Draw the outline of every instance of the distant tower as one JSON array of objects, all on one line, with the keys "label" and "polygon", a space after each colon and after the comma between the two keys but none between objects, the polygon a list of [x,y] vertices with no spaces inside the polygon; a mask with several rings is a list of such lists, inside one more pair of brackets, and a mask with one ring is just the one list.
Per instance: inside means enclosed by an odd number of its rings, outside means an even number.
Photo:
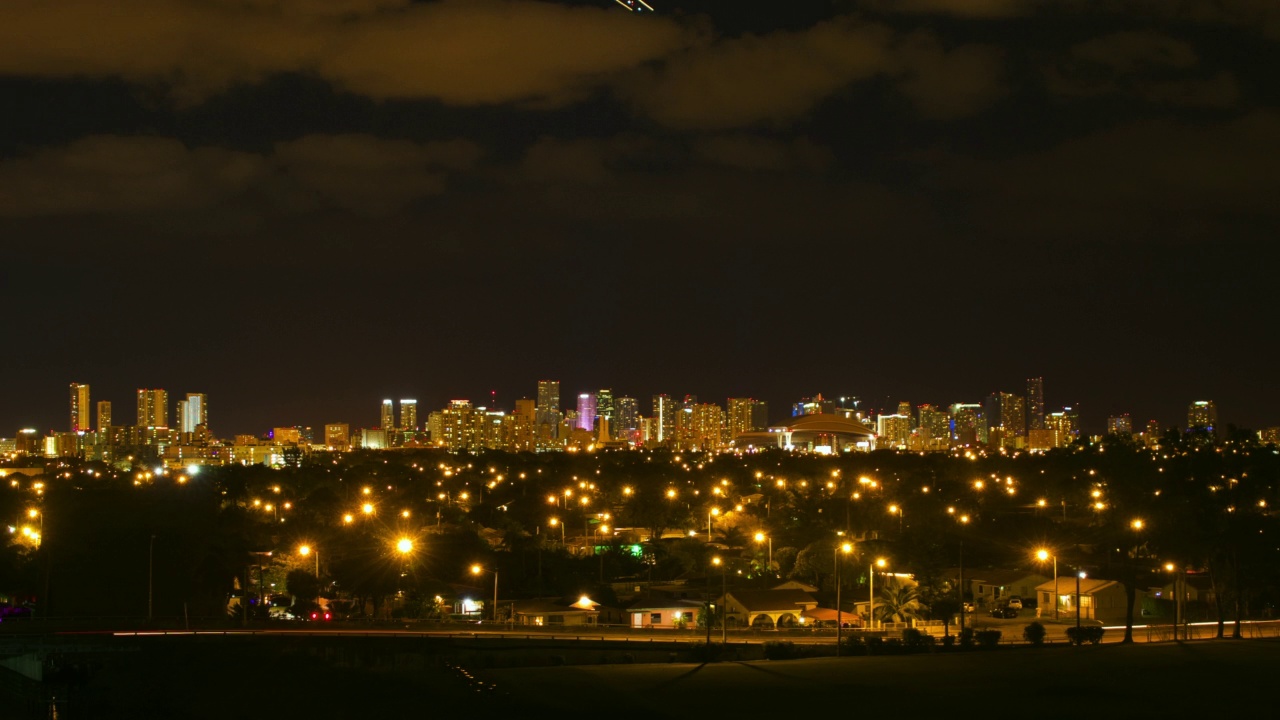
[{"label": "distant tower", "polygon": [[676,408],[670,397],[665,394],[652,395],[651,415],[654,423],[654,432],[650,442],[659,443],[669,442],[674,439]]},{"label": "distant tower", "polygon": [[1045,430],[1045,410],[1043,392],[1043,377],[1036,377],[1027,379],[1026,410],[1028,430]]},{"label": "distant tower", "polygon": [[547,425],[555,428],[560,423],[560,381],[538,381],[535,420],[536,425],[541,426]]},{"label": "distant tower", "polygon": [[407,432],[416,432],[418,424],[417,421],[417,404],[416,399],[400,399],[400,429]]},{"label": "distant tower", "polygon": [[615,431],[616,410],[615,403],[611,389],[602,389],[596,392],[596,402],[595,413],[597,418],[608,420],[610,440]]},{"label": "distant tower", "polygon": [[394,402],[390,399],[384,399],[382,403],[380,428],[388,434],[394,430],[395,424]]},{"label": "distant tower", "polygon": [[137,389],[137,427],[144,427],[168,428],[167,393],[164,389]]},{"label": "distant tower", "polygon": [[90,388],[89,384],[71,383],[70,388],[70,431],[74,433],[83,431],[87,432],[91,430],[90,421]]},{"label": "distant tower", "polygon": [[206,395],[202,393],[187,393],[184,401],[179,402],[179,413],[180,431],[184,433],[194,433],[197,426],[208,426],[208,412]]},{"label": "distant tower", "polygon": [[616,413],[617,419],[612,433],[619,439],[630,439],[633,432],[638,429],[638,419],[639,415],[637,399],[630,397],[618,397],[616,401]]},{"label": "distant tower", "polygon": [[112,423],[112,405],[110,401],[99,401],[97,404],[97,429],[100,433],[111,427]]},{"label": "distant tower", "polygon": [[1133,434],[1133,427],[1131,418],[1128,412],[1120,415],[1107,417],[1107,434],[1121,435],[1128,436]]},{"label": "distant tower", "polygon": [[593,430],[596,413],[596,396],[592,393],[582,393],[578,395],[576,428],[590,431]]},{"label": "distant tower", "polygon": [[1214,401],[1196,401],[1189,404],[1187,418],[1187,426],[1189,430],[1202,429],[1212,434],[1216,433],[1217,423],[1217,413]]}]

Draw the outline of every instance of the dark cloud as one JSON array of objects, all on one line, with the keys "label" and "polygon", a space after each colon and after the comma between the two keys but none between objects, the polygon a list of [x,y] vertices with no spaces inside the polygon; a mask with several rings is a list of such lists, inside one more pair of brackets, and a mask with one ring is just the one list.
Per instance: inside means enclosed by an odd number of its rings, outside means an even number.
[{"label": "dark cloud", "polygon": [[1201,59],[1191,43],[1151,30],[1108,34],[1079,43],[1070,48],[1066,59],[1045,71],[1047,86],[1052,93],[1065,98],[1080,98],[1110,95],[1126,96],[1161,105],[1193,107],[1227,107],[1238,103],[1241,94],[1239,84],[1232,72],[1224,71],[1211,72],[1202,66]]}]

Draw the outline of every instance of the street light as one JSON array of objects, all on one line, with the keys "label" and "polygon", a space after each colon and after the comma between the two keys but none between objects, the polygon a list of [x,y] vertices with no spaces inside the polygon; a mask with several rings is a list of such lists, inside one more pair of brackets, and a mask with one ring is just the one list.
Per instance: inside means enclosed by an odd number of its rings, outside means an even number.
[{"label": "street light", "polygon": [[757,543],[758,543],[767,541],[768,551],[768,567],[772,573],[772,538],[764,533],[762,532],[756,532],[754,538]]},{"label": "street light", "polygon": [[[496,624],[498,620],[497,618],[498,604],[498,571],[495,569],[491,571],[494,577],[494,592],[493,596],[492,621]],[[470,569],[473,575],[481,575],[485,570],[481,565],[477,564],[473,564]]]},{"label": "street light", "polygon": [[[835,559],[836,567],[836,610],[837,614],[836,651],[837,656],[841,655],[842,627],[841,574],[842,563],[839,553],[836,553]],[[847,542],[840,544],[839,550],[847,555],[852,551],[852,545]]]},{"label": "street light", "polygon": [[[722,638],[722,645],[727,645],[727,616],[726,599],[727,595],[726,584],[726,579],[727,563],[718,556],[712,557],[712,564],[721,568],[722,574],[721,616]],[[711,619],[709,616],[708,622],[709,624]],[[708,628],[708,637],[710,632]]]},{"label": "street light", "polygon": [[565,544],[564,529],[564,525],[557,517],[553,517],[549,519],[549,523],[552,527],[559,526],[560,530],[561,538],[561,542],[562,548]]},{"label": "street light", "polygon": [[712,517],[720,514],[720,509],[717,507],[713,507],[709,510],[707,523],[708,531],[708,543],[710,543],[712,539]]},{"label": "street light", "polygon": [[1077,573],[1076,580],[1075,607],[1076,617],[1077,639],[1079,635],[1081,623],[1080,595],[1081,593],[1080,586],[1080,580],[1086,577],[1086,572],[1080,569]]},{"label": "street light", "polygon": [[887,566],[887,561],[883,558],[878,558],[870,565],[869,580],[869,613],[871,628],[875,629],[874,606],[874,577],[877,566],[882,569]]},{"label": "street light", "polygon": [[1051,553],[1045,549],[1039,549],[1036,554],[1037,559],[1042,562],[1052,557],[1053,567],[1053,592],[1052,597],[1054,608],[1054,620],[1057,621],[1059,616],[1058,587],[1058,575],[1056,554]]},{"label": "street light", "polygon": [[[599,570],[600,582],[604,583],[603,570],[604,552],[600,552],[597,546],[597,553],[599,560]],[[610,532],[610,528],[606,525],[601,525],[597,527],[597,533],[602,536],[605,534]]]},{"label": "street light", "polygon": [[899,519],[900,529],[900,533],[903,531],[903,521],[904,509],[902,506],[895,504],[890,504],[887,511],[892,515],[897,515]]},{"label": "street light", "polygon": [[316,608],[320,608],[320,577],[319,554],[318,549],[314,549],[308,544],[301,544],[298,549],[299,556],[306,557],[314,552],[315,558],[315,574],[317,582]]},{"label": "street light", "polygon": [[[414,543],[409,537],[402,537],[395,543],[395,550],[400,553],[402,561],[400,577],[402,579],[407,573],[406,567],[408,559],[414,548]],[[398,590],[403,592],[403,589],[398,587]],[[401,584],[397,583],[398,586]]]}]

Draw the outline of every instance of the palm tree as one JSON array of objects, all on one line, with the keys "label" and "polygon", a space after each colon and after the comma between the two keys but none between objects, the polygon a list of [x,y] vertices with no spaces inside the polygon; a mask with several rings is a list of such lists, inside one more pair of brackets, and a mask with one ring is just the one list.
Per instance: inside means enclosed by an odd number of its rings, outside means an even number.
[{"label": "palm tree", "polygon": [[876,601],[875,613],[882,622],[905,622],[919,619],[928,608],[920,602],[919,588],[915,585],[908,585],[896,577],[889,580],[885,586],[878,589],[879,595]]}]

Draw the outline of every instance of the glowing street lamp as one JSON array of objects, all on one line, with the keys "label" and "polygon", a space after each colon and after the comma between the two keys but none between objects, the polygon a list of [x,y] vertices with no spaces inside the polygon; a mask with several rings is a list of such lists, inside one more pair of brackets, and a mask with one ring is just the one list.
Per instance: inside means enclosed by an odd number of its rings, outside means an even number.
[{"label": "glowing street lamp", "polygon": [[[716,556],[712,558],[712,565],[720,567],[722,578],[721,611],[722,645],[727,645],[727,613],[726,600],[727,596],[726,583],[726,578],[727,564],[720,556]],[[708,645],[709,643],[709,638],[711,617],[709,615],[708,620]]]},{"label": "glowing street lamp", "polygon": [[708,537],[708,543],[710,543],[712,539],[712,517],[720,515],[721,510],[717,507],[713,507],[709,510],[707,523],[708,531],[707,533]]},{"label": "glowing street lamp", "polygon": [[1045,549],[1041,549],[1036,552],[1036,557],[1039,561],[1043,562],[1051,558],[1053,563],[1053,588],[1054,588],[1052,597],[1054,608],[1054,618],[1057,622],[1059,613],[1058,590],[1058,575],[1056,554],[1051,553]]},{"label": "glowing street lamp", "polygon": [[[498,594],[498,571],[495,569],[491,571],[494,577],[493,609],[492,607],[491,620],[497,624]],[[473,575],[481,575],[485,570],[480,564],[473,564],[470,569]]]},{"label": "glowing street lamp", "polygon": [[768,566],[772,572],[772,538],[761,531],[754,534],[754,539],[756,543],[767,542],[768,548]]},{"label": "glowing street lamp", "polygon": [[899,519],[900,529],[901,534],[903,527],[903,521],[904,509],[902,506],[895,504],[890,504],[887,511],[892,515],[897,515]]},{"label": "glowing street lamp", "polygon": [[552,517],[549,521],[550,526],[554,527],[559,526],[560,530],[561,540],[561,545],[563,546],[565,542],[564,531],[564,524],[556,517]]},{"label": "glowing street lamp", "polygon": [[836,572],[836,608],[837,616],[836,639],[836,654],[838,657],[841,653],[842,633],[842,606],[841,593],[842,587],[841,576],[842,560],[840,553],[849,554],[853,549],[851,543],[845,542],[840,545],[835,556]]},{"label": "glowing street lamp", "polygon": [[869,612],[872,629],[875,629],[874,605],[875,607],[874,596],[874,576],[877,568],[884,569],[887,565],[887,561],[883,558],[878,558],[870,565],[869,580],[869,588],[870,592],[869,603]]},{"label": "glowing street lamp", "polygon": [[308,544],[303,544],[298,547],[298,552],[300,556],[305,557],[311,554],[315,555],[315,574],[317,582],[317,591],[316,604],[317,610],[320,606],[320,569],[319,560],[320,556],[318,550],[312,547]]}]

